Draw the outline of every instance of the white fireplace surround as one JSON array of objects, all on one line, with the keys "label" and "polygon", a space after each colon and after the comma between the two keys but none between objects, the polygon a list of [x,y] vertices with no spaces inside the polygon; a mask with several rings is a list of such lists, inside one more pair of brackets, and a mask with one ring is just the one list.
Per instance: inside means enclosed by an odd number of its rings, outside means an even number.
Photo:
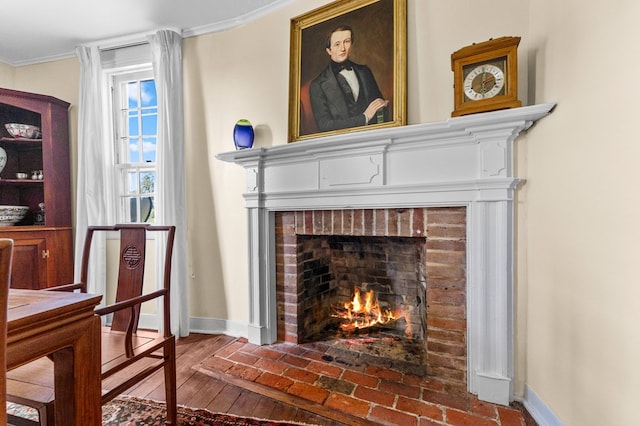
[{"label": "white fireplace surround", "polygon": [[218,159],[239,164],[246,169],[246,192],[244,196],[248,213],[249,283],[250,295],[249,341],[260,345],[276,341],[276,323],[274,211],[450,206],[465,206],[467,210],[467,347],[468,389],[482,400],[507,405],[512,399],[514,343],[513,258],[513,196],[520,179],[513,174],[514,163],[512,149],[514,139],[536,121],[550,113],[556,104],[547,103],[532,106],[452,118],[445,121],[348,133],[266,148],[257,148],[218,154]]}]

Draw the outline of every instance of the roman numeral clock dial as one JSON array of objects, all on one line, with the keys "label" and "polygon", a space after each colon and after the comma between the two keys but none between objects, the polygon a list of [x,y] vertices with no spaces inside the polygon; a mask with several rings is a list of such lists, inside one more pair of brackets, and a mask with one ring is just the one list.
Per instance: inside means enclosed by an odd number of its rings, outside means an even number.
[{"label": "roman numeral clock dial", "polygon": [[471,44],[451,54],[452,68],[454,75],[454,109],[452,116],[456,116],[516,107],[520,107],[522,103],[518,100],[517,91],[517,47],[521,37],[501,37],[484,42]]},{"label": "roman numeral clock dial", "polygon": [[464,93],[470,100],[478,100],[491,98],[499,94],[504,86],[504,72],[495,65],[487,64],[474,67],[466,76],[464,82]]}]

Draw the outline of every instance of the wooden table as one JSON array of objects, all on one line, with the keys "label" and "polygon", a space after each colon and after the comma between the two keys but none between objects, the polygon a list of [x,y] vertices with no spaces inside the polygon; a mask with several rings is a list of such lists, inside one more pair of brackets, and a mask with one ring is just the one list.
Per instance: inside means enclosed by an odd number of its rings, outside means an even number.
[{"label": "wooden table", "polygon": [[55,402],[56,423],[62,425],[100,425],[102,421],[101,410],[101,367],[100,318],[93,313],[102,296],[89,294],[51,291],[10,289],[8,303],[7,370],[12,369],[44,356],[51,355],[54,362]]}]

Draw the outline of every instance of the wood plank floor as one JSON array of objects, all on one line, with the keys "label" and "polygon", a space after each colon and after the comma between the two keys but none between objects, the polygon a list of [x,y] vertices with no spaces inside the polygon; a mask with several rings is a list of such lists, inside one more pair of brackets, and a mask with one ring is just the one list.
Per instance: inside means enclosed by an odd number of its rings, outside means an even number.
[{"label": "wood plank floor", "polygon": [[[188,337],[179,339],[177,345],[177,392],[178,404],[195,408],[204,408],[211,411],[272,420],[289,421],[320,425],[340,425],[344,424],[284,403],[195,371],[192,367],[209,357],[217,350],[234,338],[222,335],[212,335],[192,334]],[[150,378],[128,391],[129,395],[161,401],[165,401],[162,372],[158,372]]]}]

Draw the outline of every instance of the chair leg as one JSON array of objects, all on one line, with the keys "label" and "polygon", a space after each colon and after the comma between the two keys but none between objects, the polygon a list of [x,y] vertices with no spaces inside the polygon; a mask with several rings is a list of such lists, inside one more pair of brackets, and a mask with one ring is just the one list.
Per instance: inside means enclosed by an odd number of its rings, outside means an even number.
[{"label": "chair leg", "polygon": [[177,397],[176,393],[177,389],[176,374],[175,340],[165,346],[164,353],[167,360],[164,369],[165,394],[167,411],[167,417],[165,425],[176,426],[177,424]]},{"label": "chair leg", "polygon": [[40,418],[41,425],[55,426],[55,416],[54,411],[55,413],[54,407],[55,401],[50,402],[46,404],[38,410]]}]

